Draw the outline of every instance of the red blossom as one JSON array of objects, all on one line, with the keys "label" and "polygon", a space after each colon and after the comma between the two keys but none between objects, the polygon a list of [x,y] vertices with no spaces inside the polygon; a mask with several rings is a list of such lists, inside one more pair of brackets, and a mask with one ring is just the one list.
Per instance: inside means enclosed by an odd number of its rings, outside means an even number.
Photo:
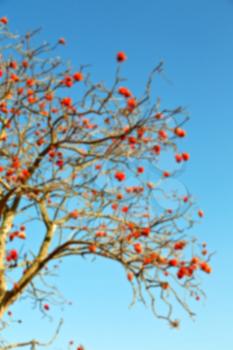
[{"label": "red blossom", "polygon": [[135,243],[134,245],[134,249],[136,253],[141,254],[143,250],[142,247],[141,243]]},{"label": "red blossom", "polygon": [[127,105],[130,110],[131,110],[135,109],[137,105],[137,102],[135,98],[130,98],[129,100],[128,98]]},{"label": "red blossom", "polygon": [[119,182],[120,180],[120,182],[125,180],[126,178],[126,176],[124,172],[121,172],[119,171],[115,173],[115,177]]},{"label": "red blossom", "polygon": [[73,79],[78,82],[83,80],[83,76],[81,72],[77,72],[73,74]]},{"label": "red blossom", "polygon": [[185,152],[186,153],[182,153],[182,157],[184,161],[188,161],[190,158],[190,157],[189,153]]},{"label": "red blossom", "polygon": [[66,40],[62,37],[60,38],[59,38],[58,42],[59,44],[64,45],[66,44]]},{"label": "red blossom", "polygon": [[44,306],[44,310],[48,311],[50,308],[49,304],[44,304],[43,308]]},{"label": "red blossom", "polygon": [[119,53],[118,51],[116,58],[118,62],[124,62],[127,58],[126,54],[124,52],[120,51]]},{"label": "red blossom", "polygon": [[175,128],[174,132],[176,135],[177,136],[181,138],[185,137],[186,135],[186,131],[179,127]]},{"label": "red blossom", "polygon": [[118,93],[122,95],[126,98],[128,98],[132,96],[131,92],[125,87],[119,87],[118,92]]},{"label": "red blossom", "polygon": [[5,25],[8,23],[8,18],[6,17],[2,17],[0,20],[1,23]]},{"label": "red blossom", "polygon": [[61,103],[62,106],[68,107],[72,106],[72,99],[70,97],[66,97],[62,99],[60,103]]},{"label": "red blossom", "polygon": [[145,167],[139,166],[137,169],[138,174],[140,174],[144,173],[144,168]]}]

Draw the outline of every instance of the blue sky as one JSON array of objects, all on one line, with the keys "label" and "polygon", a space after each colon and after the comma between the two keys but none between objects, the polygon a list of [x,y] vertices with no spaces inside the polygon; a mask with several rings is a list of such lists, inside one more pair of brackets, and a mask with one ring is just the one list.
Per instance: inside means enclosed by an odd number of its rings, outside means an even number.
[{"label": "blue sky", "polygon": [[[232,262],[233,230],[233,137],[233,0],[120,0],[116,1],[102,0],[48,0],[0,0],[0,16],[8,16],[13,30],[21,33],[42,26],[41,40],[54,40],[62,36],[67,39],[68,47],[58,52],[66,59],[71,59],[74,64],[87,63],[93,64],[91,69],[95,78],[111,81],[115,65],[114,59],[116,52],[122,50],[127,53],[128,59],[124,66],[124,73],[134,91],[140,91],[150,70],[163,58],[165,65],[165,72],[169,82],[160,79],[155,87],[162,100],[162,105],[167,107],[184,106],[190,111],[191,119],[187,126],[188,134],[186,145],[192,157],[181,179],[195,196],[206,214],[203,223],[193,230],[203,241],[207,241],[211,250],[218,251],[213,260],[213,274],[203,282],[208,298],[206,302],[196,305],[197,319],[193,322],[184,316],[181,329],[177,331],[170,330],[167,325],[155,319],[148,308],[138,305],[129,310],[128,306],[131,300],[131,290],[125,279],[124,271],[116,264],[99,261],[92,263],[79,260],[75,263],[71,260],[66,262],[62,279],[59,282],[67,297],[75,301],[65,312],[66,322],[59,340],[53,348],[58,349],[66,346],[69,339],[73,339],[78,343],[82,342],[88,350],[148,350],[154,350],[160,348],[177,350],[212,349],[231,349],[233,342],[233,304],[232,299],[233,285]],[[25,311],[25,326],[17,326],[10,337],[12,341],[21,337],[26,338],[40,334],[44,339],[48,338],[53,326],[34,311],[30,313]],[[23,311],[20,305],[14,312],[19,315]],[[40,331],[36,325],[40,325]]]}]

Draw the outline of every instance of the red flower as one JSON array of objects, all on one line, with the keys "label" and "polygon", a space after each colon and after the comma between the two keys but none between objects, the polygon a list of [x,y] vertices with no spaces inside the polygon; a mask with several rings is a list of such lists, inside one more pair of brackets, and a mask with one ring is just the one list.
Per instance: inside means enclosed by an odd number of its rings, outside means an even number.
[{"label": "red flower", "polygon": [[88,248],[91,253],[95,253],[97,248],[96,245],[92,244],[91,245],[90,244]]},{"label": "red flower", "polygon": [[96,170],[101,170],[102,166],[99,164],[98,163],[95,167]]},{"label": "red flower", "polygon": [[175,136],[181,137],[181,138],[186,136],[186,131],[179,127],[175,128],[174,133],[177,135]]},{"label": "red flower", "polygon": [[169,177],[170,175],[170,173],[168,171],[164,171],[163,174],[164,177]]},{"label": "red flower", "polygon": [[48,101],[52,101],[54,96],[53,95],[52,93],[48,93],[43,97]]},{"label": "red flower", "polygon": [[189,275],[189,272],[187,268],[183,266],[178,270],[177,275],[177,276],[180,280],[181,279],[186,275]]},{"label": "red flower", "polygon": [[118,89],[118,93],[122,95],[126,98],[128,98],[132,96],[131,92],[126,88],[125,87],[121,87]]},{"label": "red flower", "polygon": [[56,161],[56,165],[60,168],[62,168],[64,164],[63,160],[61,159],[60,159]]},{"label": "red flower", "polygon": [[23,177],[29,177],[30,175],[30,173],[28,169],[22,169],[21,173]]},{"label": "red flower", "polygon": [[107,234],[105,233],[107,232],[101,231],[98,232],[97,231],[95,236],[98,237],[106,237]]},{"label": "red flower", "polygon": [[210,266],[207,262],[204,262],[200,263],[200,266],[201,270],[207,273],[211,273],[212,271],[211,267]]},{"label": "red flower", "polygon": [[129,109],[132,110],[136,108],[137,104],[136,100],[134,99],[136,98],[130,98],[129,100],[128,98],[127,104]]},{"label": "red flower", "polygon": [[48,311],[50,308],[48,304],[44,304],[44,310]]},{"label": "red flower", "polygon": [[125,53],[121,51],[122,52],[118,52],[116,58],[118,62],[124,62],[127,58],[127,57]]},{"label": "red flower", "polygon": [[184,153],[183,152],[182,157],[184,161],[188,161],[190,158],[190,157],[189,153]]},{"label": "red flower", "polygon": [[198,216],[202,218],[204,216],[204,212],[201,210],[198,211]]},{"label": "red flower", "polygon": [[13,69],[17,69],[18,67],[17,62],[16,61],[12,61],[9,63],[9,67]]},{"label": "red flower", "polygon": [[129,209],[128,206],[124,206],[123,208],[122,206],[122,211],[123,213],[127,213]]},{"label": "red flower", "polygon": [[135,243],[134,245],[134,249],[136,253],[141,254],[143,250],[141,244],[142,243]]},{"label": "red flower", "polygon": [[169,261],[169,265],[174,267],[178,265],[178,260],[176,259],[172,259],[170,260]]},{"label": "red flower", "polygon": [[45,141],[44,138],[39,138],[36,142],[37,145],[39,146],[43,145]]},{"label": "red flower", "polygon": [[144,167],[141,166],[137,168],[138,175],[139,174],[140,174],[144,172]]},{"label": "red flower", "polygon": [[74,210],[73,211],[69,213],[69,217],[73,219],[77,219],[79,215],[78,209],[77,211],[76,209]]},{"label": "red flower", "polygon": [[26,239],[26,235],[24,231],[20,231],[19,233],[18,231],[17,237],[21,239]]},{"label": "red flower", "polygon": [[180,242],[176,242],[174,245],[174,249],[177,250],[181,250],[186,246],[186,242],[182,241],[178,241]]},{"label": "red flower", "polygon": [[0,20],[1,23],[5,25],[8,23],[8,18],[6,17],[2,17]]},{"label": "red flower", "polygon": [[15,260],[15,262],[18,258],[18,254],[17,250],[13,249],[11,250],[10,250],[7,256],[7,261]]},{"label": "red flower", "polygon": [[162,113],[158,113],[155,115],[155,119],[159,120],[163,118],[163,114]]},{"label": "red flower", "polygon": [[26,82],[27,86],[31,87],[35,85],[35,80],[30,78],[29,80],[28,78]]},{"label": "red flower", "polygon": [[152,149],[154,153],[157,153],[155,154],[159,155],[161,151],[161,146],[159,145],[154,145]]},{"label": "red flower", "polygon": [[137,139],[133,136],[130,136],[128,139],[129,144],[136,144],[137,143]]},{"label": "red flower", "polygon": [[166,140],[168,137],[168,136],[166,131],[161,129],[161,130],[158,131],[158,134],[159,138],[164,139],[162,140]]},{"label": "red flower", "polygon": [[85,350],[83,346],[81,345],[79,346],[78,347],[76,350]]},{"label": "red flower", "polygon": [[14,74],[12,74],[11,73],[10,78],[13,82],[18,82],[19,80],[19,79],[18,75]]},{"label": "red flower", "polygon": [[127,277],[127,278],[131,283],[134,277],[134,274],[132,272],[128,272]]},{"label": "red flower", "polygon": [[72,105],[72,99],[68,97],[66,97],[62,99],[60,103],[61,103],[62,106],[69,107]]},{"label": "red flower", "polygon": [[111,206],[113,210],[117,210],[118,208],[118,204],[117,203],[113,203]]},{"label": "red flower", "polygon": [[142,233],[142,236],[148,237],[150,233],[150,227],[144,227],[146,228],[142,228],[141,235]]},{"label": "red flower", "polygon": [[71,76],[65,76],[63,81],[62,82],[65,86],[70,87],[74,86],[73,85],[73,81]]},{"label": "red flower", "polygon": [[83,80],[83,76],[81,72],[76,72],[75,74],[74,72],[73,79],[76,81],[82,81]]},{"label": "red flower", "polygon": [[175,157],[177,163],[178,163],[182,162],[183,158],[182,155],[178,154],[176,154]]},{"label": "red flower", "polygon": [[64,38],[63,37],[59,39],[58,42],[59,44],[64,45],[66,44],[66,42]]},{"label": "red flower", "polygon": [[18,158],[19,157],[13,157],[12,163],[12,167],[16,169],[18,169],[19,168],[21,164]]},{"label": "red flower", "polygon": [[116,172],[115,174],[115,178],[119,181],[124,181],[126,178],[126,176],[124,172]]},{"label": "red flower", "polygon": [[22,64],[23,68],[26,68],[24,69],[28,68],[29,64],[28,61],[24,60],[23,62],[22,60]]}]

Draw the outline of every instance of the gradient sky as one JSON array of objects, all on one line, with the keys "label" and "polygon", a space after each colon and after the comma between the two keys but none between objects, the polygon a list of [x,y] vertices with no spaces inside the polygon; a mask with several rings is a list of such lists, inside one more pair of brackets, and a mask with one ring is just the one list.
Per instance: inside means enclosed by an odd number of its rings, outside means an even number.
[{"label": "gradient sky", "polygon": [[[209,243],[210,250],[218,252],[213,259],[213,274],[202,281],[208,297],[206,301],[194,306],[197,316],[195,323],[184,316],[180,331],[170,330],[165,323],[155,319],[149,309],[141,305],[128,309],[131,299],[131,289],[125,279],[124,271],[116,264],[99,261],[93,263],[80,260],[68,260],[63,269],[63,275],[59,283],[67,298],[74,300],[74,306],[66,308],[65,315],[66,321],[59,339],[53,348],[60,349],[65,348],[68,341],[73,338],[76,343],[83,343],[88,350],[153,350],[162,349],[183,350],[206,349],[217,350],[221,349],[230,350],[233,346],[233,275],[232,271],[233,247],[233,100],[233,0],[227,0],[91,0],[0,0],[0,15],[9,17],[11,29],[20,33],[42,26],[41,40],[55,41],[63,35],[68,41],[67,47],[58,53],[66,59],[70,59],[75,63],[92,63],[92,71],[95,78],[111,81],[115,64],[114,59],[116,52],[122,50],[127,53],[128,59],[124,66],[124,73],[134,91],[140,91],[150,70],[163,58],[165,65],[166,76],[169,82],[159,79],[157,87],[163,106],[172,107],[179,105],[185,106],[190,113],[191,119],[187,126],[188,137],[185,142],[192,158],[180,180],[184,182],[195,196],[205,212],[204,222],[192,231]],[[15,308],[14,313],[19,316],[24,314],[24,326],[16,326],[8,338],[12,341],[38,335],[46,340],[55,326],[35,312],[29,312],[30,307],[20,305]]]}]

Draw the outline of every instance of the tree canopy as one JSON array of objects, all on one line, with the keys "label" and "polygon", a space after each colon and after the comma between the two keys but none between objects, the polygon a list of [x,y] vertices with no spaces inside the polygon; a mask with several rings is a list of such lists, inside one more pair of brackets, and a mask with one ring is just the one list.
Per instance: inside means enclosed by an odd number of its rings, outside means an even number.
[{"label": "tree canopy", "polygon": [[[50,262],[61,261],[68,256],[73,256],[74,263],[78,264],[76,257],[95,256],[120,263],[133,290],[133,303],[137,300],[151,303],[152,310],[156,317],[167,320],[171,326],[177,327],[179,322],[173,315],[173,307],[178,302],[190,316],[195,316],[187,301],[187,296],[199,300],[204,293],[200,286],[200,275],[211,271],[206,243],[200,243],[187,231],[204,215],[185,186],[170,188],[180,171],[191,157],[183,148],[183,138],[187,137],[184,125],[189,118],[183,107],[163,108],[159,97],[153,98],[153,81],[155,76],[163,74],[163,64],[159,63],[149,75],[142,96],[135,96],[122,74],[122,69],[127,56],[122,50],[116,54],[116,70],[114,80],[109,88],[106,83],[93,81],[88,66],[84,65],[74,68],[53,55],[53,51],[67,43],[63,37],[54,44],[45,43],[36,46],[34,38],[38,31],[36,30],[21,36],[9,32],[7,17],[2,17],[0,21],[0,206],[0,311],[2,329],[10,324],[5,318],[9,308],[23,296],[34,300],[41,312],[46,314],[50,308],[50,299],[59,299],[59,295],[54,285],[48,283],[54,267]],[[11,344],[1,339],[3,349],[30,345],[35,348],[39,341]]]}]

